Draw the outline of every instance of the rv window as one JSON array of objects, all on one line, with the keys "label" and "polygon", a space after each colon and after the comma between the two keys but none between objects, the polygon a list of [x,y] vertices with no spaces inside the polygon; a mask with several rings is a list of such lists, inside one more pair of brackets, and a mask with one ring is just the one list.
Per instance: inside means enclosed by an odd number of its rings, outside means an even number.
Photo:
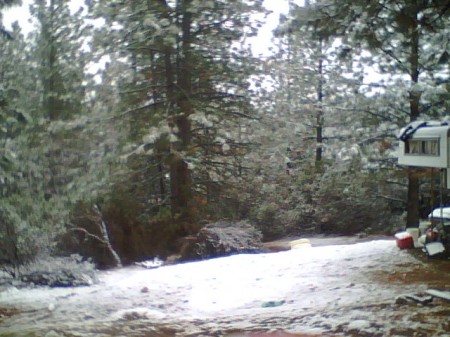
[{"label": "rv window", "polygon": [[405,154],[418,155],[428,155],[439,156],[439,139],[407,139],[405,146]]}]

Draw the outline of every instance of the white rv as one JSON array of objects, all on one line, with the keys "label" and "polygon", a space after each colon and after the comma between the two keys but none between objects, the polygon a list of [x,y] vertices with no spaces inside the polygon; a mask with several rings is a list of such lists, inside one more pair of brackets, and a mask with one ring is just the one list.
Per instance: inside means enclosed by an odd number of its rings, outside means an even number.
[{"label": "white rv", "polygon": [[401,130],[399,137],[400,140],[398,158],[398,163],[401,165],[417,167],[450,168],[450,127],[447,123],[435,122],[413,122]]},{"label": "white rv", "polygon": [[[403,166],[436,168],[440,169],[441,175],[441,192],[447,182],[447,187],[449,187],[450,177],[450,125],[445,122],[414,122],[409,124],[401,130],[398,137],[400,141],[398,156],[398,163]],[[430,257],[442,253],[450,254],[450,207],[444,207],[441,200],[441,206],[432,211],[429,217],[432,223],[433,232],[439,233],[439,242],[433,242],[438,239],[427,242],[428,238],[425,234],[424,242],[426,251]],[[441,221],[433,224],[436,219]]]}]

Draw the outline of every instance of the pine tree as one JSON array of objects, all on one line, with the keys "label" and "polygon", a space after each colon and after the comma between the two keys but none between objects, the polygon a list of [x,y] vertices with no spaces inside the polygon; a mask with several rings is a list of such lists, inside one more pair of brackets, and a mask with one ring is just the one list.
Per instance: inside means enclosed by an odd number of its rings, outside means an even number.
[{"label": "pine tree", "polygon": [[27,61],[27,52],[28,46],[17,24],[14,24],[8,40],[4,41],[0,56],[0,101],[0,120],[1,126],[0,139],[2,143],[2,149],[0,153],[0,216],[1,220],[0,233],[0,258],[2,266],[17,278],[19,265],[33,258],[38,250],[39,243],[45,234],[36,232],[39,226],[39,211],[35,213],[35,192],[32,181],[35,177],[30,171],[30,162],[25,154],[28,132],[31,128],[32,120],[29,107],[34,106],[32,102],[36,88],[32,76],[31,66]]},{"label": "pine tree", "polygon": [[[247,34],[252,34],[249,13],[260,9],[260,1],[229,3],[225,1],[195,1],[181,0],[173,3],[164,1],[119,3],[110,1],[93,4],[91,9],[95,16],[106,18],[105,30],[98,33],[97,46],[103,47],[102,37],[116,38],[117,49],[105,48],[105,52],[122,56],[122,64],[127,64],[127,69],[118,81],[121,94],[121,109],[118,113],[129,123],[129,139],[134,144],[126,157],[130,160],[138,160],[148,163],[153,167],[152,176],[145,179],[158,181],[159,201],[170,197],[170,208],[173,215],[185,220],[192,219],[200,206],[218,196],[213,190],[224,187],[223,182],[238,169],[239,165],[235,158],[244,146],[238,138],[239,120],[249,112],[245,67],[245,60],[250,60],[248,51],[241,52],[239,47],[233,44]],[[117,27],[111,33],[107,33],[108,27]]]},{"label": "pine tree", "polygon": [[41,147],[44,151],[43,155],[48,159],[48,171],[47,199],[54,195],[63,195],[64,186],[71,180],[68,168],[75,171],[75,162],[79,160],[77,152],[82,152],[84,144],[76,141],[77,131],[71,131],[75,128],[68,126],[68,121],[78,119],[83,112],[82,105],[85,93],[83,84],[86,59],[82,46],[83,29],[81,17],[77,17],[80,13],[72,15],[65,1],[53,0],[48,3],[44,1],[37,1],[35,7],[32,8],[32,15],[35,15],[39,23],[40,31],[36,33],[36,59],[39,71],[38,80],[40,84],[39,92],[42,96],[42,103],[37,113],[44,123],[48,125],[48,134],[41,139]]},{"label": "pine tree", "polygon": [[7,242],[14,256],[14,263],[24,263],[26,259],[35,257],[39,251],[50,251],[54,237],[63,231],[71,207],[82,194],[81,190],[73,191],[73,186],[78,184],[84,172],[89,151],[89,139],[83,139],[85,134],[79,129],[83,124],[83,113],[82,104],[85,94],[83,85],[85,60],[81,46],[84,30],[80,29],[81,21],[71,14],[66,2],[54,0],[48,4],[44,1],[36,1],[31,11],[40,24],[40,31],[35,32],[25,41],[17,25],[12,33],[13,38],[2,50],[5,54],[1,60],[1,64],[10,95],[7,112],[16,116],[17,123],[8,122],[13,127],[4,135],[8,145],[5,150],[11,152],[13,160],[8,174],[15,179],[1,179],[8,184],[2,199],[1,216],[7,226],[6,236],[1,237]]}]

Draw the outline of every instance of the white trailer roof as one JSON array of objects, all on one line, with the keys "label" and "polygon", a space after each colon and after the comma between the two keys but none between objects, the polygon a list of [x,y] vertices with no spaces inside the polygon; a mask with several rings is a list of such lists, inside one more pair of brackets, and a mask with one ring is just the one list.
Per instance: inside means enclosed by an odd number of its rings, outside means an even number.
[{"label": "white trailer roof", "polygon": [[450,125],[446,122],[432,121],[416,121],[410,123],[406,126],[400,130],[398,137],[400,140],[404,141],[408,139],[427,136],[431,137],[442,136],[447,136],[450,129]]},{"label": "white trailer roof", "polygon": [[408,139],[429,138],[448,137],[449,135],[450,128],[449,124],[444,126],[430,126],[422,127],[416,130]]}]

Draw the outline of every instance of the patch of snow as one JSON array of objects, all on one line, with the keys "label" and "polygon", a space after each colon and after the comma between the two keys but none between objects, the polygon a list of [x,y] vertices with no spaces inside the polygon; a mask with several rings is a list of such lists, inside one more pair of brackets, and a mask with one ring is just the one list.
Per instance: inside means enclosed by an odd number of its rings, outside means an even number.
[{"label": "patch of snow", "polygon": [[153,310],[145,307],[136,307],[136,308],[120,310],[114,313],[112,316],[113,319],[139,319],[137,318],[144,319],[151,319],[164,320],[167,316],[166,314],[162,312],[157,310]]},{"label": "patch of snow", "polygon": [[353,320],[355,321],[351,321],[348,325],[348,329],[351,330],[356,330],[358,331],[369,328],[371,325],[369,321],[365,320]]},{"label": "patch of snow", "polygon": [[[0,293],[0,306],[12,306],[23,309],[27,312],[2,323],[0,331],[10,333],[19,328],[36,329],[36,320],[41,328],[61,326],[72,331],[79,331],[90,326],[94,329],[96,325],[126,319],[148,319],[154,322],[182,322],[207,323],[221,321],[233,326],[240,326],[251,320],[278,319],[281,323],[284,317],[295,327],[294,317],[308,317],[308,321],[300,322],[303,328],[320,328],[324,318],[319,313],[338,311],[341,318],[327,317],[327,323],[336,326],[348,324],[347,329],[371,330],[371,320],[355,309],[348,312],[344,308],[393,302],[399,293],[425,291],[426,285],[400,285],[388,282],[373,282],[373,272],[394,273],[403,266],[420,266],[421,262],[397,248],[394,240],[381,240],[347,245],[315,247],[263,254],[244,254],[196,262],[165,266],[150,269],[134,266],[101,272],[98,283],[88,287],[66,288],[28,288],[19,290],[12,287]],[[272,301],[280,304],[275,306],[263,305]],[[42,315],[41,310],[46,312],[52,315]]]}]

